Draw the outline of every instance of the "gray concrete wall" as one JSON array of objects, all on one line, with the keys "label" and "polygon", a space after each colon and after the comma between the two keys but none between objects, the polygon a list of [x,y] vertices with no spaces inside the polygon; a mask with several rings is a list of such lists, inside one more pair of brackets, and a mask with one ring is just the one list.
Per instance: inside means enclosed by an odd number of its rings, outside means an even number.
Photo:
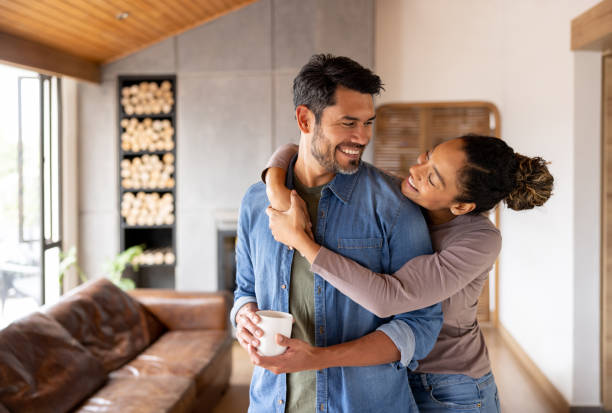
[{"label": "gray concrete wall", "polygon": [[117,76],[132,74],[177,74],[177,171],[177,259],[176,288],[182,290],[213,290],[217,289],[216,222],[221,217],[236,215],[243,194],[250,185],[258,180],[260,171],[274,147],[286,142],[297,142],[299,135],[293,116],[291,83],[300,68],[313,53],[324,52],[349,56],[370,68],[374,65],[374,0],[261,0],[246,7],[105,66],[102,85],[79,84],[80,258],[85,271],[92,276],[101,274],[104,261],[119,251],[117,175]]}]

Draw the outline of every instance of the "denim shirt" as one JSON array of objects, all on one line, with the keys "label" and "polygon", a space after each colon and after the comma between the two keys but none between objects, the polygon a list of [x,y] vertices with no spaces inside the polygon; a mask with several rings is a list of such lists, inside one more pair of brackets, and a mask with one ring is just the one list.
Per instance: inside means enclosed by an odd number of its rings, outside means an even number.
[{"label": "denim shirt", "polygon": [[[352,341],[376,330],[384,332],[395,344],[401,352],[401,361],[393,363],[363,367],[336,367],[317,371],[316,398],[317,411],[334,412],[418,412],[408,382],[407,368],[415,369],[418,360],[424,358],[433,347],[442,324],[441,304],[383,319],[368,311],[341,293],[315,273],[314,278],[315,330],[315,345],[321,347]],[[432,253],[428,229],[419,208],[401,194],[398,180],[383,173],[369,164],[361,162],[359,170],[353,175],[337,174],[331,182],[323,188],[318,209],[318,223],[313,232],[318,243],[379,273],[393,273],[414,256]],[[243,199],[240,210],[237,235],[236,256],[237,272],[234,305],[230,316],[233,323],[238,310],[247,302],[256,302],[259,309],[268,309],[287,312],[289,308],[289,290],[291,286],[291,266],[294,252],[273,239],[265,210],[269,203],[264,184],[260,182],[250,187]],[[286,374],[277,375],[255,365],[251,382],[249,413],[284,412],[286,399]],[[295,156],[288,169],[287,186],[293,188]]]}]

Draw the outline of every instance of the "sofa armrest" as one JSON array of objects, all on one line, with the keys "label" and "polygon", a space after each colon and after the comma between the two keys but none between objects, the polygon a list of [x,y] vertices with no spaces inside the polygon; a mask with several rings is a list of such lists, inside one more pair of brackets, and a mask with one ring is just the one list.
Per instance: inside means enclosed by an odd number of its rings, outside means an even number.
[{"label": "sofa armrest", "polygon": [[213,329],[224,330],[229,329],[229,311],[232,300],[230,292],[216,292],[212,293],[196,292],[184,292],[160,289],[137,289],[129,291],[130,295],[144,305],[146,309],[160,320],[168,329],[173,330]]}]

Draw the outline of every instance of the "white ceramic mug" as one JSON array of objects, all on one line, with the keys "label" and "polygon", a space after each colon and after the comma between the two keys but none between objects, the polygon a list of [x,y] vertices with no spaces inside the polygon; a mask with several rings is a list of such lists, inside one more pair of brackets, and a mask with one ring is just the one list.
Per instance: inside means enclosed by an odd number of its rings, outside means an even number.
[{"label": "white ceramic mug", "polygon": [[260,310],[255,313],[262,319],[257,325],[264,332],[262,337],[259,338],[260,345],[258,347],[258,353],[263,356],[276,356],[281,354],[286,350],[286,346],[281,346],[276,343],[275,336],[277,334],[281,334],[287,337],[291,337],[291,333],[293,320],[293,316],[288,313],[278,311],[266,310]]}]

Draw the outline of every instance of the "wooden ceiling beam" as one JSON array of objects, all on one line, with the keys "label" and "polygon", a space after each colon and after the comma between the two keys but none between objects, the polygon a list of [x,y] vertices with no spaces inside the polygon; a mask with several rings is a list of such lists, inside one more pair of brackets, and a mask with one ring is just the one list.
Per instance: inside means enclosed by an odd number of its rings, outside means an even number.
[{"label": "wooden ceiling beam", "polygon": [[612,48],[612,0],[603,0],[571,21],[571,50],[583,50],[604,51]]},{"label": "wooden ceiling beam", "polygon": [[64,75],[95,83],[100,83],[100,66],[96,63],[67,53],[42,44],[4,33],[0,32],[0,61],[48,74],[57,75]]}]

